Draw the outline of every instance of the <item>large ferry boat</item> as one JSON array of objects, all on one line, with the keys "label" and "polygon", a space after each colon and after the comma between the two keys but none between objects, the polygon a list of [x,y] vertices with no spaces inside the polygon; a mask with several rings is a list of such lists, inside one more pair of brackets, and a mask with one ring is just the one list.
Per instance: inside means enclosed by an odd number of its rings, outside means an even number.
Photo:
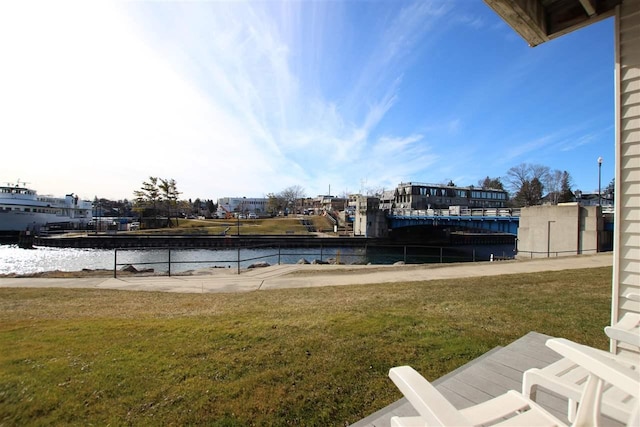
[{"label": "large ferry boat", "polygon": [[0,187],[0,235],[5,237],[16,236],[22,231],[38,232],[44,225],[50,228],[81,229],[86,228],[92,219],[92,201],[79,200],[78,196],[71,193],[62,198],[38,195],[36,191],[26,187],[25,183],[18,180],[17,184],[7,184]]}]

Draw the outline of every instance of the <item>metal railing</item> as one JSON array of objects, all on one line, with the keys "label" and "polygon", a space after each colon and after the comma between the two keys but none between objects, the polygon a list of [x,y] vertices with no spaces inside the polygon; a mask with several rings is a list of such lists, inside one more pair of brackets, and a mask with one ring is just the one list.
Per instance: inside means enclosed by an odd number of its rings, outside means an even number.
[{"label": "metal railing", "polygon": [[[480,259],[474,247],[465,253],[459,248],[448,246],[395,245],[367,246],[355,248],[326,247],[322,245],[313,249],[309,248],[253,247],[244,247],[231,250],[224,250],[197,248],[131,248],[114,250],[113,277],[117,278],[119,270],[132,265],[137,273],[152,272],[156,273],[155,269],[144,268],[151,266],[161,266],[168,276],[190,271],[179,267],[204,265],[211,268],[230,268],[234,265],[239,275],[243,267],[248,268],[247,264],[269,259],[278,264],[291,264],[299,261],[283,262],[283,259],[292,260],[298,258],[315,257],[312,262],[322,264],[365,264],[375,260],[374,264],[385,265],[393,264],[400,261],[409,264],[467,262],[473,262],[494,259],[493,254]],[[190,251],[196,251],[200,254],[213,253],[227,255],[225,259],[210,257],[196,257],[187,258],[175,256]],[[123,261],[123,253],[142,252],[147,258]],[[495,259],[510,259],[514,257],[503,254],[496,254]]]},{"label": "metal railing", "polygon": [[440,217],[444,216],[467,217],[519,217],[521,212],[521,208],[469,208],[429,209],[421,210],[405,208],[395,208],[390,211],[390,215],[394,216],[417,217]]},{"label": "metal railing", "polygon": [[[540,251],[530,251],[522,250],[518,249],[518,255],[524,255],[525,256],[528,254],[531,259],[536,258],[546,258],[564,256],[573,255],[590,254],[594,254],[600,252],[596,249],[588,249],[557,251],[558,250]],[[523,258],[522,256],[518,258]]]}]

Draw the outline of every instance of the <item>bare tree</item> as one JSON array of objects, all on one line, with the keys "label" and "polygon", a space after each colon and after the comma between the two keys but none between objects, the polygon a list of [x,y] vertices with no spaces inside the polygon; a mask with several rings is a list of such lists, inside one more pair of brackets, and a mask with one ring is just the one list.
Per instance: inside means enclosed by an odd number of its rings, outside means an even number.
[{"label": "bare tree", "polygon": [[541,194],[544,189],[545,184],[549,178],[549,169],[547,166],[523,163],[508,169],[505,180],[511,193],[514,195],[512,199],[521,206],[528,206],[540,203]]},{"label": "bare tree", "polygon": [[508,170],[505,179],[508,189],[513,193],[517,193],[525,182],[531,182],[534,178],[543,183],[547,181],[549,173],[549,169],[547,166],[532,164],[521,163],[521,164],[513,167]]},{"label": "bare tree", "polygon": [[532,164],[534,165],[529,165],[532,179],[537,178],[540,182],[544,183],[548,178],[547,178],[550,172],[550,170],[548,166],[538,165]]},{"label": "bare tree", "polygon": [[277,196],[285,201],[287,206],[292,206],[295,214],[296,210],[297,212],[296,206],[297,208],[298,202],[302,199],[306,197],[304,189],[301,186],[295,185],[286,188]]},{"label": "bare tree", "polygon": [[522,164],[513,167],[508,170],[504,180],[507,182],[508,189],[514,194],[518,193],[518,192],[526,182],[530,180],[529,164],[521,163]]},{"label": "bare tree", "polygon": [[548,194],[550,202],[554,205],[558,204],[560,197],[563,174],[561,170],[553,170],[546,174],[546,179],[544,182],[544,187]]},{"label": "bare tree", "polygon": [[[384,188],[378,188],[368,187],[366,190],[366,195],[369,197],[382,197],[382,195],[384,192]],[[348,195],[347,197],[344,198],[348,198]]]}]

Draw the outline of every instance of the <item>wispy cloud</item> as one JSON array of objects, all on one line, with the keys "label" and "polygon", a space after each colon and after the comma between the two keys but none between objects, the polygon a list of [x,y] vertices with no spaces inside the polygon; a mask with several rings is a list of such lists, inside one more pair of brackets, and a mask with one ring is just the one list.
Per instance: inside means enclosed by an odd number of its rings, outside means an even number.
[{"label": "wispy cloud", "polygon": [[462,14],[455,17],[456,21],[462,24],[470,27],[475,30],[481,29],[487,25],[484,18],[480,16],[476,15],[476,16],[468,14]]},{"label": "wispy cloud", "polygon": [[557,137],[558,136],[550,134],[548,135],[544,135],[529,141],[515,143],[501,153],[501,161],[508,163],[515,161],[519,161],[533,152],[538,151],[554,143]]},{"label": "wispy cloud", "polygon": [[[198,86],[207,97],[208,102],[231,114],[230,119],[244,124],[244,131],[255,146],[252,154],[259,155],[265,161],[286,170],[305,170],[310,159],[326,158],[339,169],[341,164],[350,164],[367,150],[372,134],[396,101],[404,61],[424,30],[420,25],[426,15],[438,13],[438,10],[418,2],[410,4],[391,18],[392,24],[383,29],[383,34],[374,45],[363,47],[371,53],[350,90],[337,98],[327,98],[327,94],[313,89],[308,94],[297,85],[308,77],[294,74],[294,57],[310,55],[311,51],[294,40],[286,38],[299,35],[300,29],[291,28],[291,21],[287,31],[281,31],[278,18],[282,13],[274,14],[261,4],[222,5],[214,4],[216,10],[188,17],[195,33],[212,35],[194,39],[187,33],[182,43],[174,43],[170,48],[179,47],[185,51],[187,62],[177,66],[197,76]],[[300,16],[300,11],[292,11],[291,4],[283,2],[288,16]],[[163,26],[167,23],[158,21],[151,24],[151,35],[155,26]],[[326,16],[326,12],[314,10],[314,15]],[[170,57],[181,59],[175,52]],[[316,48],[317,36],[313,41]]]},{"label": "wispy cloud", "polygon": [[[482,8],[465,3],[434,0],[366,2],[243,1],[232,2],[86,2],[66,0],[59,2],[0,2],[0,50],[4,58],[0,73],[0,133],[5,157],[21,157],[26,147],[39,154],[30,159],[30,176],[25,176],[22,165],[4,164],[3,174],[38,182],[54,181],[66,190],[80,192],[85,196],[128,197],[149,174],[176,179],[186,197],[257,196],[299,184],[311,195],[332,188],[354,188],[361,179],[375,187],[396,185],[399,180],[444,179],[443,175],[460,176],[460,172],[446,167],[470,170],[480,163],[473,156],[485,154],[478,144],[499,139],[501,155],[492,162],[511,162],[552,148],[560,152],[593,145],[595,131],[554,132],[546,128],[522,131],[519,136],[525,143],[505,141],[515,130],[500,128],[523,114],[510,111],[514,94],[530,86],[527,79],[540,63],[549,59],[549,49],[515,53],[505,62],[483,62],[487,55],[456,51],[447,44],[453,41],[467,47],[476,33],[486,42],[498,19]],[[51,167],[52,162],[69,165],[69,169]],[[495,172],[479,171],[482,176]]]}]

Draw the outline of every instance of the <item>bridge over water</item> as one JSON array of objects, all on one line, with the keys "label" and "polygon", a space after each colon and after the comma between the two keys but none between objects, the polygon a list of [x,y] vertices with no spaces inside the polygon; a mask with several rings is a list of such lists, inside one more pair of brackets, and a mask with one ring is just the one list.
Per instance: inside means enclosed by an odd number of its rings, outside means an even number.
[{"label": "bridge over water", "polygon": [[520,217],[520,209],[493,208],[487,209],[449,208],[451,209],[430,209],[424,210],[402,209],[394,209],[387,214],[387,218],[392,229],[396,229],[404,227],[421,226],[458,227],[479,230],[486,230],[494,232],[505,233],[517,235]]}]

